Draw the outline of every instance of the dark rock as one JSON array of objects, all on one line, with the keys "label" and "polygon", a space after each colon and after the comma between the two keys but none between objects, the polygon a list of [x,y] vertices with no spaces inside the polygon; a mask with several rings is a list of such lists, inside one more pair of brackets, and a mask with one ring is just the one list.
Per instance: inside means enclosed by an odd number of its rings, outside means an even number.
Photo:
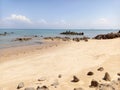
[{"label": "dark rock", "polygon": [[106,72],[104,77],[103,80],[107,81],[111,81],[111,78],[108,72]]},{"label": "dark rock", "polygon": [[27,41],[33,39],[31,38],[16,38],[15,41]]},{"label": "dark rock", "polygon": [[118,78],[118,81],[120,81],[120,78]]},{"label": "dark rock", "polygon": [[120,33],[120,30],[117,32]]},{"label": "dark rock", "polygon": [[105,70],[104,69],[103,67],[100,67],[96,70],[101,71]]},{"label": "dark rock", "polygon": [[88,38],[89,39],[91,38],[87,37],[84,36],[83,38],[80,38],[86,42],[88,42]]},{"label": "dark rock", "polygon": [[86,42],[88,42],[88,39],[83,40]]},{"label": "dark rock", "polygon": [[73,76],[73,80],[70,82],[79,82],[79,79],[75,76]]},{"label": "dark rock", "polygon": [[60,74],[59,73],[58,78],[61,78],[63,76]]},{"label": "dark rock", "polygon": [[84,35],[84,33],[82,32],[78,33],[78,32],[66,31],[59,34],[68,35]]},{"label": "dark rock", "polygon": [[20,82],[17,87],[17,89],[23,88],[24,87],[24,83],[22,82]]},{"label": "dark rock", "polygon": [[67,37],[60,38],[64,41],[68,41],[72,40],[68,37]]},{"label": "dark rock", "polygon": [[98,87],[99,83],[95,80],[92,80],[91,83],[90,87]]},{"label": "dark rock", "polygon": [[36,35],[34,35],[34,37],[39,37]]},{"label": "dark rock", "polygon": [[73,38],[73,41],[79,42],[80,40],[80,38]]},{"label": "dark rock", "polygon": [[23,90],[35,90],[35,88],[33,87],[28,87]]},{"label": "dark rock", "polygon": [[100,34],[94,37],[94,39],[111,39],[120,37],[120,33],[118,32],[116,33],[112,33],[104,34]]},{"label": "dark rock", "polygon": [[36,90],[49,90],[47,86],[41,86],[43,87],[38,86]]},{"label": "dark rock", "polygon": [[90,72],[87,73],[88,76],[92,76],[94,73],[90,71]]},{"label": "dark rock", "polygon": [[118,76],[120,76],[120,73],[117,73]]},{"label": "dark rock", "polygon": [[74,90],[85,90],[82,88],[74,88]]}]

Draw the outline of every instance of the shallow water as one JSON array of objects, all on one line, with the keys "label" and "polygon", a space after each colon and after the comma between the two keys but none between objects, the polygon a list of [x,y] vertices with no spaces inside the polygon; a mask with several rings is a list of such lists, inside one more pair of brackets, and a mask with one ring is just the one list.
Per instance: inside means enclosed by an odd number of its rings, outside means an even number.
[{"label": "shallow water", "polygon": [[[39,44],[40,41],[41,43],[41,38],[33,38],[33,39],[29,41],[23,42],[13,41],[18,37],[31,37],[35,35],[40,36],[45,36],[43,37],[50,36],[60,36],[64,37],[66,35],[60,35],[60,33],[66,31],[67,29],[0,29],[0,33],[8,32],[9,33],[13,32],[15,33],[4,36],[0,36],[0,48],[7,48],[13,46],[13,47],[16,46],[26,45],[33,44]],[[69,29],[71,31],[80,32],[84,32],[84,35],[89,37],[93,37],[97,35],[98,34],[103,34],[111,32],[116,32],[119,30],[115,29]],[[83,37],[81,36],[71,36],[74,37]],[[71,37],[70,35],[69,37]]]}]

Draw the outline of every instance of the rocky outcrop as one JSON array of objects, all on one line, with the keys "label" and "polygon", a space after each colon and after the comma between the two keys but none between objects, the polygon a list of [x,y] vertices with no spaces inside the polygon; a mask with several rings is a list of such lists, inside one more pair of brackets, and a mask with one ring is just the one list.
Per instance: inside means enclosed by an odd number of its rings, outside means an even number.
[{"label": "rocky outcrop", "polygon": [[68,35],[84,35],[84,33],[83,32],[79,32],[78,34],[78,32],[66,31],[59,34]]},{"label": "rocky outcrop", "polygon": [[15,32],[9,32],[11,33],[5,32],[4,33],[0,33],[0,36],[5,36],[9,34],[13,34]]},{"label": "rocky outcrop", "polygon": [[33,38],[25,37],[23,38],[16,38],[15,41],[27,41],[32,39]]},{"label": "rocky outcrop", "polygon": [[57,40],[68,41],[72,40],[68,37],[45,37],[42,39],[49,40],[53,40],[51,41]]},{"label": "rocky outcrop", "polygon": [[73,38],[73,41],[79,42],[80,40],[84,40],[85,42],[89,41],[87,40],[91,38],[87,37],[80,37],[82,38],[75,37],[77,38]]},{"label": "rocky outcrop", "polygon": [[101,34],[100,34],[94,37],[93,39],[111,39],[120,37],[120,31],[116,33]]}]

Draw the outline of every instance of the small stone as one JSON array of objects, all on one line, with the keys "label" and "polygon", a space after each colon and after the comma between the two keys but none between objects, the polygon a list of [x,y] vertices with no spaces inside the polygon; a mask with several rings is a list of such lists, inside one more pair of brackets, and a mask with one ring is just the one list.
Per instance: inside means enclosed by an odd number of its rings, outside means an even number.
[{"label": "small stone", "polygon": [[120,81],[120,78],[118,78],[118,81]]},{"label": "small stone", "polygon": [[104,69],[103,67],[100,67],[96,70],[101,71],[105,70]]},{"label": "small stone", "polygon": [[35,88],[33,87],[28,87],[23,90],[35,90]]},{"label": "small stone", "polygon": [[73,76],[73,80],[70,82],[79,82],[79,79],[75,76]]},{"label": "small stone", "polygon": [[74,90],[85,90],[82,88],[74,88]]},{"label": "small stone", "polygon": [[37,80],[39,81],[45,81],[47,79],[44,77],[42,77]]},{"label": "small stone", "polygon": [[61,78],[63,76],[60,74],[59,73],[58,78]]},{"label": "small stone", "polygon": [[91,83],[90,87],[98,87],[99,83],[95,80],[92,80]]},{"label": "small stone", "polygon": [[36,90],[49,90],[47,86],[41,86],[43,87],[38,86]]},{"label": "small stone", "polygon": [[90,72],[87,73],[88,76],[92,76],[94,73],[90,71]]},{"label": "small stone", "polygon": [[118,76],[120,76],[120,73],[117,73]]},{"label": "small stone", "polygon": [[104,77],[103,80],[107,81],[111,81],[111,78],[108,72],[106,72]]},{"label": "small stone", "polygon": [[17,87],[17,89],[23,88],[24,87],[24,83],[22,82],[20,82]]}]

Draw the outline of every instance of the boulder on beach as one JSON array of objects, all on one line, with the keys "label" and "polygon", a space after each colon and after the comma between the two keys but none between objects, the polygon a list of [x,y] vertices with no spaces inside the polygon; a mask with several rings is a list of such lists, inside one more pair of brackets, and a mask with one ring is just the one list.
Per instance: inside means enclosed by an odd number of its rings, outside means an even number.
[{"label": "boulder on beach", "polygon": [[22,82],[20,82],[17,87],[17,89],[23,88],[24,87],[24,83]]},{"label": "boulder on beach", "polygon": [[50,89],[46,86],[41,86],[43,87],[38,86],[36,90],[48,90]]},{"label": "boulder on beach", "polygon": [[79,79],[75,76],[73,76],[73,80],[70,81],[72,82],[79,82]]},{"label": "boulder on beach", "polygon": [[103,67],[100,67],[96,70],[101,71],[105,70],[104,69]]},{"label": "boulder on beach", "polygon": [[117,73],[118,76],[120,76],[120,73]]},{"label": "boulder on beach", "polygon": [[90,71],[87,73],[88,76],[92,76],[94,73]]},{"label": "boulder on beach", "polygon": [[62,78],[62,75],[60,74],[59,73],[58,78]]},{"label": "boulder on beach", "polygon": [[73,38],[73,41],[79,42],[80,40],[80,38]]},{"label": "boulder on beach", "polygon": [[99,83],[95,80],[92,80],[91,83],[90,87],[98,87]]},{"label": "boulder on beach", "polygon": [[103,80],[107,81],[111,81],[111,78],[108,72],[106,72],[104,77]]},{"label": "boulder on beach", "polygon": [[120,37],[120,33],[118,32],[116,33],[112,33],[104,34],[100,34],[94,37],[93,39],[111,39]]}]

